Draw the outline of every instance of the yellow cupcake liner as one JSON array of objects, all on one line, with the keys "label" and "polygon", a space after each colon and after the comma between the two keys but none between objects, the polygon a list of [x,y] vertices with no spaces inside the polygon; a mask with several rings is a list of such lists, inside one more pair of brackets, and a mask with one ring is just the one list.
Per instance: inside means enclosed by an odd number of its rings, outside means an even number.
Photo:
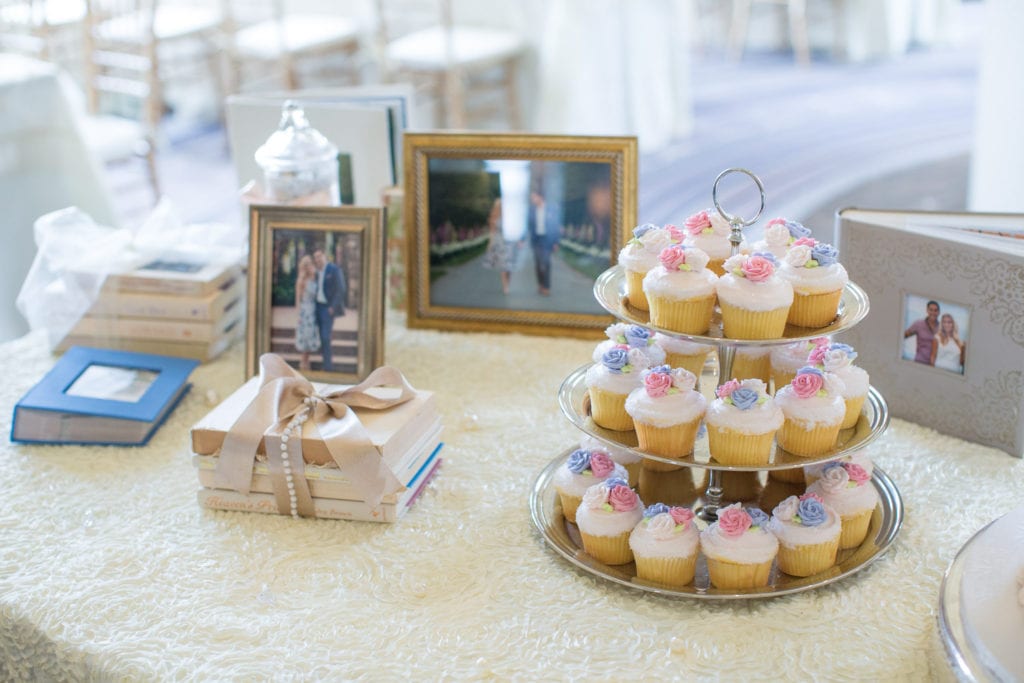
[{"label": "yellow cupcake liner", "polygon": [[857,423],[861,414],[863,405],[865,401],[866,395],[845,399],[846,411],[843,421],[841,425],[841,429],[846,429],[854,427]]},{"label": "yellow cupcake liner", "polygon": [[785,307],[766,311],[752,311],[731,305],[720,300],[719,303],[722,317],[723,333],[726,338],[739,339],[778,339],[782,337],[784,332],[789,308]]},{"label": "yellow cupcake liner", "polygon": [[765,354],[761,356],[756,356],[745,354],[737,351],[733,359],[731,370],[732,377],[739,380],[748,379],[759,379],[763,381],[767,384],[770,379],[770,354]]},{"label": "yellow cupcake liner", "polygon": [[709,296],[686,299],[672,299],[656,296],[648,296],[651,323],[654,326],[685,334],[703,335],[709,329],[716,299],[715,294]]},{"label": "yellow cupcake liner", "polygon": [[633,421],[625,409],[626,394],[617,394],[594,387],[588,389],[590,398],[591,410],[591,416],[595,423],[604,428],[617,431],[628,431],[633,429]]},{"label": "yellow cupcake liner", "polygon": [[776,440],[779,446],[793,455],[804,457],[814,457],[826,454],[833,449],[836,443],[840,427],[840,422],[830,425],[823,425],[810,429],[806,429],[806,423],[798,420],[794,420],[787,417],[782,428],[777,434]]},{"label": "yellow cupcake liner", "polygon": [[582,501],[582,497],[560,492],[558,492],[564,518],[570,522],[576,523],[576,512]]},{"label": "yellow cupcake liner", "polygon": [[675,587],[682,587],[691,584],[694,580],[697,557],[697,551],[690,557],[649,557],[635,556],[636,570],[637,577],[643,580]]},{"label": "yellow cupcake liner", "polygon": [[814,328],[824,327],[832,323],[836,316],[842,292],[842,288],[833,292],[828,292],[812,294],[800,294],[794,290],[794,299],[787,318],[787,322],[796,326]]},{"label": "yellow cupcake liner", "polygon": [[803,577],[810,576],[825,571],[834,565],[839,547],[839,536],[834,539],[825,543],[802,545],[790,548],[780,544],[777,560],[778,566],[781,571],[792,576]]},{"label": "yellow cupcake liner", "polygon": [[696,435],[700,424],[700,418],[688,423],[682,423],[668,427],[659,427],[634,421],[634,426],[638,439],[640,450],[645,452],[664,457],[681,459],[693,452]]},{"label": "yellow cupcake liner", "polygon": [[594,536],[581,531],[581,539],[586,553],[598,561],[608,565],[615,565],[626,564],[633,561],[634,557],[628,543],[629,531],[613,536]]},{"label": "yellow cupcake liner", "polygon": [[710,352],[706,351],[695,355],[688,355],[666,352],[666,364],[673,368],[683,368],[694,374],[699,380],[701,376],[709,354]]},{"label": "yellow cupcake liner", "polygon": [[710,582],[713,586],[720,589],[753,588],[767,586],[771,569],[772,561],[756,564],[744,564],[731,562],[724,560],[707,557],[707,564]]},{"label": "yellow cupcake liner", "polygon": [[806,482],[802,466],[789,469],[770,470],[768,476],[777,481],[794,484],[801,484]]},{"label": "yellow cupcake liner", "polygon": [[709,425],[707,431],[711,458],[724,465],[747,466],[763,465],[769,463],[775,432],[770,432],[763,434],[746,434],[730,429],[723,429],[719,427]]},{"label": "yellow cupcake liner", "polygon": [[873,512],[873,510],[868,510],[853,515],[845,516],[841,516],[842,530],[839,541],[839,548],[844,549],[855,548],[861,545],[864,541],[868,532]]},{"label": "yellow cupcake liner", "polygon": [[633,307],[645,311],[649,311],[649,303],[647,297],[642,288],[642,281],[647,273],[640,273],[626,269],[626,292],[629,304]]}]

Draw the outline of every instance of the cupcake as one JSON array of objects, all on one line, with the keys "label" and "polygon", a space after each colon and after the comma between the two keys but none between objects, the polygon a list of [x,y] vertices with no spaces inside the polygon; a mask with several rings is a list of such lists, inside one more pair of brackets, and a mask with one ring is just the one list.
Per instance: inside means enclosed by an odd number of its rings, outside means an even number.
[{"label": "cupcake", "polygon": [[842,383],[835,376],[806,365],[798,371],[793,381],[776,392],[775,401],[782,410],[785,418],[784,423],[776,438],[779,446],[792,454],[803,457],[811,457],[824,455],[834,448],[846,410],[841,394]]},{"label": "cupcake", "polygon": [[[696,377],[687,370],[663,365],[641,372],[642,386],[632,391],[625,402],[625,410],[632,419],[641,450],[656,455],[669,458],[681,458],[693,452],[695,438],[707,405],[706,399],[695,389]],[[645,459],[644,466],[659,469],[672,466]]]},{"label": "cupcake", "polygon": [[576,511],[586,490],[594,484],[612,477],[627,479],[628,473],[624,467],[614,462],[607,453],[580,448],[571,453],[565,464],[556,471],[553,482],[560,499],[564,517],[571,522],[575,522]]},{"label": "cupcake", "polygon": [[588,488],[577,511],[576,520],[585,552],[595,559],[607,565],[627,564],[634,559],[629,544],[629,535],[642,518],[643,505],[638,496],[623,479],[612,478]]},{"label": "cupcake", "polygon": [[611,430],[624,431],[633,429],[633,421],[625,410],[625,401],[630,392],[641,385],[640,371],[648,367],[649,361],[646,355],[638,349],[631,349],[625,345],[615,345],[604,353],[600,362],[595,364],[588,369],[584,380],[590,397],[591,417],[598,426]]},{"label": "cupcake", "polygon": [[767,385],[770,378],[770,349],[766,347],[742,347],[736,349],[733,357],[731,377],[738,379],[759,379]]},{"label": "cupcake", "polygon": [[699,546],[699,533],[696,529],[694,515],[691,509],[684,507],[671,507],[663,503],[655,503],[644,510],[642,519],[631,532],[628,542],[636,563],[636,576],[641,579],[675,587],[681,587],[691,584],[694,578]]},{"label": "cupcake", "polygon": [[835,565],[842,527],[839,515],[831,508],[823,503],[821,497],[813,493],[806,493],[801,496],[791,496],[785,499],[774,508],[768,527],[780,542],[777,562],[779,570],[792,576],[805,577],[822,572]]},{"label": "cupcake", "polygon": [[706,268],[709,256],[699,249],[680,245],[673,245],[662,250],[659,256],[660,265],[650,270],[643,279],[642,286],[649,305],[651,325],[685,334],[702,335],[708,331],[716,300],[715,287],[716,275]]},{"label": "cupcake", "polygon": [[749,255],[737,255],[729,258],[724,265],[726,273],[717,281],[716,288],[721,312],[724,337],[737,339],[777,339],[783,336],[789,309],[793,299],[792,286],[775,273],[776,265],[774,255],[759,252]]},{"label": "cupcake", "polygon": [[717,275],[724,274],[723,264],[732,254],[732,245],[730,238],[732,230],[728,222],[712,209],[708,209],[699,212],[687,218],[685,222],[683,244],[688,247],[696,247],[708,255],[709,259],[707,268]]},{"label": "cupcake", "polygon": [[741,589],[767,586],[773,561],[778,553],[779,542],[767,528],[769,517],[757,507],[744,509],[737,503],[718,510],[718,519],[700,534],[700,547],[706,558],[709,576],[712,586],[721,589]]},{"label": "cupcake", "polygon": [[841,463],[851,463],[856,465],[863,469],[869,479],[872,476],[874,467],[873,462],[867,454],[862,450],[842,457],[837,460],[814,464],[803,468],[806,485],[810,485],[822,477],[822,472],[826,466],[835,462]]},{"label": "cupcake", "polygon": [[818,337],[813,339],[800,341],[772,348],[770,352],[770,372],[772,381],[776,390],[790,383],[798,370],[806,365],[813,364],[808,362],[809,354],[818,346],[827,346],[830,342],[830,337]]},{"label": "cupcake", "polygon": [[788,315],[787,322],[796,326],[818,328],[831,324],[836,317],[843,290],[849,280],[846,269],[837,262],[838,252],[833,246],[810,238],[803,238],[793,243],[786,254],[779,269],[779,276],[792,284],[794,295],[793,302]]},{"label": "cupcake", "polygon": [[716,391],[717,398],[709,405],[705,417],[710,455],[715,460],[723,465],[754,466],[767,464],[770,458],[775,434],[784,422],[783,413],[768,395],[765,383],[757,379],[748,379],[740,381],[734,379],[719,386]]},{"label": "cupcake", "polygon": [[649,223],[634,228],[633,237],[619,253],[618,262],[623,268],[625,274],[627,299],[630,305],[644,311],[648,311],[648,303],[642,288],[642,281],[647,272],[659,265],[658,256],[663,248],[681,242],[684,234],[673,226],[659,227]]},{"label": "cupcake", "polygon": [[764,232],[764,238],[752,244],[743,242],[740,247],[741,253],[765,252],[772,253],[779,261],[783,258],[791,245],[798,239],[811,236],[811,231],[800,223],[782,218],[774,218],[767,223]]},{"label": "cupcake", "polygon": [[807,492],[819,495],[825,504],[829,505],[840,515],[842,527],[839,545],[841,549],[858,547],[865,540],[870,524],[871,518],[878,501],[878,493],[872,484],[870,475],[861,467],[851,462],[833,462],[825,465],[819,478],[807,488]]},{"label": "cupcake", "polygon": [[580,440],[580,448],[594,452],[601,452],[607,454],[617,464],[623,467],[628,475],[628,481],[632,487],[638,486],[643,458],[630,449],[603,442],[591,436],[583,436]]},{"label": "cupcake", "polygon": [[699,380],[709,355],[716,347],[673,337],[660,333],[655,333],[654,338],[655,344],[664,350],[666,355],[663,363],[673,367],[684,368],[694,374]]},{"label": "cupcake", "polygon": [[856,425],[869,390],[870,382],[868,372],[852,364],[857,357],[857,353],[851,346],[840,343],[833,343],[826,346],[817,347],[809,354],[808,363],[825,372],[834,374],[843,382],[841,393],[847,409],[840,429],[852,428]]},{"label": "cupcake", "polygon": [[615,323],[606,328],[605,332],[608,338],[596,346],[592,355],[592,360],[596,363],[600,362],[605,352],[618,345],[625,345],[631,349],[640,349],[648,358],[649,366],[660,365],[666,363],[666,352],[662,347],[656,344],[650,330],[639,325],[622,323]]}]

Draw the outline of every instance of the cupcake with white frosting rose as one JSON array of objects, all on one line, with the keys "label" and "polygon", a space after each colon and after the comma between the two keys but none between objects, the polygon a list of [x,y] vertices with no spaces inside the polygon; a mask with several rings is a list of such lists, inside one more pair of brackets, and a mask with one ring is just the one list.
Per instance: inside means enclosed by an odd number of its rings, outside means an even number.
[{"label": "cupcake with white frosting rose", "polygon": [[660,265],[649,271],[643,280],[642,286],[648,301],[652,326],[686,334],[700,335],[706,333],[709,328],[716,301],[715,284],[717,277],[708,267],[708,255],[699,248],[674,245],[662,250],[659,256]]},{"label": "cupcake with white frosting rose", "polygon": [[847,409],[841,394],[842,382],[833,375],[806,365],[798,371],[793,381],[776,392],[774,401],[782,409],[785,419],[782,427],[776,437],[778,446],[795,455],[803,457],[812,457],[824,455],[834,448]]},{"label": "cupcake with white frosting rose", "polygon": [[747,466],[763,465],[768,463],[776,432],[781,428],[784,420],[782,411],[767,393],[767,387],[760,379],[737,380],[733,379],[716,388],[716,398],[708,407],[705,417],[711,458],[724,465]]},{"label": "cupcake with white frosting rose", "polygon": [[658,257],[664,247],[680,243],[683,238],[682,232],[674,226],[660,227],[650,223],[634,227],[632,239],[618,253],[618,262],[623,268],[625,275],[627,300],[631,306],[644,311],[650,309],[642,287],[642,281],[647,272],[659,265]]},{"label": "cupcake with white frosting rose", "polygon": [[[662,457],[680,459],[693,452],[695,439],[708,402],[701,393],[695,390],[696,377],[687,370],[663,365],[641,372],[642,386],[632,391],[625,401],[625,411],[631,416],[641,450]],[[653,460],[645,460],[644,467],[657,470],[673,467]]]},{"label": "cupcake with white frosting rose", "polygon": [[721,313],[724,337],[736,339],[777,339],[783,336],[789,309],[793,301],[793,289],[789,282],[781,278],[776,272],[776,259],[771,254],[758,252],[750,255],[738,254],[727,259],[724,264],[725,274],[715,283]]},{"label": "cupcake with white frosting rose", "polygon": [[768,527],[778,540],[780,545],[777,560],[779,570],[792,576],[805,577],[822,572],[835,565],[841,534],[841,519],[837,512],[823,502],[821,497],[814,493],[806,493],[800,496],[790,496],[779,503],[774,509]]},{"label": "cupcake with white frosting rose", "polygon": [[694,513],[690,508],[678,506],[671,507],[663,503],[656,503],[645,508],[642,519],[631,532],[629,542],[636,565],[637,578],[674,587],[682,587],[693,583],[699,548],[699,533],[696,527]]},{"label": "cupcake with white frosting rose", "polygon": [[626,468],[614,462],[608,453],[580,448],[572,452],[566,462],[557,470],[553,479],[553,484],[559,496],[564,517],[571,522],[575,522],[576,511],[586,490],[591,486],[612,477],[623,479],[629,477]]},{"label": "cupcake with white frosting rose", "polygon": [[611,478],[588,488],[577,511],[576,520],[585,552],[595,559],[609,565],[620,565],[633,561],[633,554],[629,546],[629,537],[633,529],[642,518],[644,506],[637,495],[624,479]]},{"label": "cupcake with white frosting rose", "polygon": [[754,507],[743,509],[738,502],[718,510],[717,521],[700,533],[700,547],[706,558],[709,576],[712,586],[721,589],[746,589],[766,586],[769,580],[772,564],[778,552],[779,542],[768,529],[769,517],[761,510]]},{"label": "cupcake with white frosting rose", "polygon": [[830,342],[830,338],[825,336],[799,341],[784,345],[773,347],[770,352],[770,372],[772,381],[776,390],[790,383],[800,368],[810,364],[808,360],[810,353],[819,346],[827,346]]},{"label": "cupcake with white frosting rose", "polygon": [[740,247],[741,253],[770,252],[778,259],[782,259],[790,247],[796,240],[811,236],[811,231],[798,222],[779,217],[768,221],[764,230],[764,238],[751,244],[743,242]]},{"label": "cupcake with white frosting rose", "polygon": [[838,252],[835,247],[808,237],[797,240],[791,246],[782,260],[779,275],[793,286],[794,298],[788,316],[787,322],[800,327],[821,328],[831,324],[836,317],[843,290],[849,280],[847,272],[838,261]]},{"label": "cupcake with white frosting rose", "polygon": [[810,352],[807,363],[825,372],[835,374],[843,383],[841,394],[845,402],[846,410],[841,429],[853,428],[857,423],[870,387],[869,374],[863,369],[852,364],[858,354],[850,345],[839,343],[832,343],[826,346],[819,346]]},{"label": "cupcake with white frosting rose", "polygon": [[613,346],[604,353],[600,362],[596,363],[587,370],[584,381],[587,388],[590,400],[591,417],[598,426],[615,431],[627,431],[633,428],[632,420],[625,410],[625,401],[630,392],[641,385],[641,372],[648,367],[650,362],[648,356],[641,350],[623,344]]},{"label": "cupcake with white frosting rose", "polygon": [[652,332],[643,326],[618,322],[606,327],[605,333],[608,338],[597,345],[592,355],[592,359],[595,363],[600,362],[605,352],[618,345],[625,345],[631,349],[638,349],[644,352],[648,357],[650,366],[666,363],[666,351],[656,343]]},{"label": "cupcake with white frosting rose", "polygon": [[874,466],[873,462],[864,449],[856,452],[846,455],[833,461],[818,463],[804,467],[803,470],[805,481],[808,486],[821,478],[824,467],[834,462],[845,463],[851,463],[856,465],[863,469],[868,478],[872,477]]},{"label": "cupcake with white frosting rose", "polygon": [[686,219],[683,230],[684,236],[683,242],[685,246],[698,248],[708,255],[709,259],[707,268],[717,275],[723,275],[723,262],[732,255],[732,244],[730,240],[731,226],[718,212],[712,209],[707,209],[693,214]]},{"label": "cupcake with white frosting rose", "polygon": [[831,507],[840,515],[842,527],[839,546],[843,549],[858,547],[865,539],[870,526],[871,518],[878,502],[878,494],[871,482],[871,476],[860,466],[850,462],[831,462],[824,466],[821,477],[807,488],[807,492],[819,495],[825,503]]}]

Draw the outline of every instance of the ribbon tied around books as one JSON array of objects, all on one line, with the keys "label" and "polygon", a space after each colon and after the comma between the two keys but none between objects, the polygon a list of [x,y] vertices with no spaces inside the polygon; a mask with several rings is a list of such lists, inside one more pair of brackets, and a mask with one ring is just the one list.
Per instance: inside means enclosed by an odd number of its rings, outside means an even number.
[{"label": "ribbon tied around books", "polygon": [[[385,495],[402,491],[404,487],[386,465],[352,407],[384,410],[408,401],[415,396],[415,391],[397,368],[386,366],[378,367],[360,384],[324,394],[319,394],[313,384],[292,368],[279,355],[267,353],[260,357],[260,387],[256,396],[226,433],[216,470],[218,481],[243,494],[249,494],[253,468],[260,442],[266,437],[266,453],[280,513],[295,516],[315,517],[313,503],[305,477],[301,449],[302,436],[322,440],[335,463],[351,482],[366,493],[366,503],[377,508]],[[397,395],[385,399],[367,390],[382,387],[397,387]],[[271,448],[272,439],[280,441],[280,448]]]}]

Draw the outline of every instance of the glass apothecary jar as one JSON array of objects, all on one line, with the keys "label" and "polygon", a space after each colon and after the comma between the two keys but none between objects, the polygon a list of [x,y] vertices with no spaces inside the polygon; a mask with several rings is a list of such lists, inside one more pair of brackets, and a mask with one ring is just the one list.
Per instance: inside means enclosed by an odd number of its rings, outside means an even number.
[{"label": "glass apothecary jar", "polygon": [[340,204],[338,148],[309,124],[302,106],[298,102],[290,100],[282,105],[282,114],[278,128],[255,153],[255,160],[263,171],[265,197],[276,203],[331,206]]}]

